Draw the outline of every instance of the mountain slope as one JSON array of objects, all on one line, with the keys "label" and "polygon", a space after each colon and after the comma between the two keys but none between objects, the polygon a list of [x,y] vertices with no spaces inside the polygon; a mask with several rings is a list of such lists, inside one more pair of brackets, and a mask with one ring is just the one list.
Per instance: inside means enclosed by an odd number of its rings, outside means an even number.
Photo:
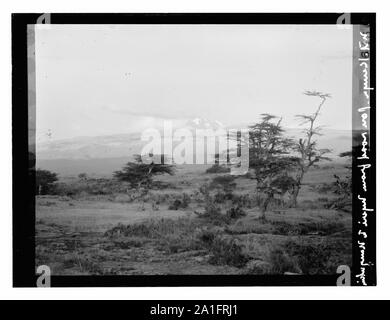
[{"label": "mountain slope", "polygon": [[[105,136],[89,137],[81,137],[63,140],[51,141],[36,144],[37,163],[37,167],[54,171],[67,175],[69,174],[73,175],[83,172],[101,174],[110,174],[115,170],[117,170],[127,162],[132,160],[133,154],[139,154],[147,142],[140,139],[141,133],[136,134],[121,134]],[[318,142],[318,147],[331,149],[332,153],[329,156],[336,159],[341,152],[351,150],[352,140],[352,136],[351,131],[343,130],[324,129],[321,136],[316,137]],[[216,121],[210,121],[198,118],[187,122],[185,128],[195,133],[197,129],[211,129],[216,130],[224,128],[223,124]],[[302,129],[296,128],[288,128],[285,133],[288,136],[296,138],[303,137]],[[177,141],[172,145],[176,146],[181,141]]]}]

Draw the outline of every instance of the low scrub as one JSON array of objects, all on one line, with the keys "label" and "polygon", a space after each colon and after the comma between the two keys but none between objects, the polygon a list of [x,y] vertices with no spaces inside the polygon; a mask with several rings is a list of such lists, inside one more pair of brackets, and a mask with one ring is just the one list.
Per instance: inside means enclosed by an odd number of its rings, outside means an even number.
[{"label": "low scrub", "polygon": [[282,221],[274,221],[270,223],[273,225],[273,233],[283,235],[330,235],[337,232],[344,231],[345,227],[343,223],[334,221],[311,222],[303,223],[290,223]]},{"label": "low scrub", "polygon": [[227,265],[236,267],[240,268],[244,266],[249,260],[249,256],[243,252],[243,246],[239,244],[237,239],[223,235],[223,230],[218,227],[213,227],[209,228],[204,228],[197,230],[196,237],[197,240],[201,246],[209,251],[211,255],[209,259],[209,263],[216,265]]},{"label": "low scrub", "polygon": [[144,222],[126,225],[120,224],[106,231],[105,236],[111,237],[122,236],[134,236],[152,238],[157,238],[165,236],[163,235],[178,233],[176,232],[190,233],[196,226],[194,221],[186,218],[182,218],[178,219],[163,219],[155,220],[151,219]]},{"label": "low scrub", "polygon": [[330,261],[330,257],[336,253],[332,250],[332,246],[327,243],[311,243],[299,241],[293,241],[286,244],[285,248],[289,255],[296,259],[297,263],[304,274],[334,274],[336,271],[337,265],[333,265]]},{"label": "low scrub", "polygon": [[175,199],[174,202],[170,205],[168,209],[171,210],[176,210],[189,208],[188,207],[191,201],[190,197],[188,194],[184,193],[181,199]]},{"label": "low scrub", "polygon": [[216,237],[212,242],[210,249],[212,255],[209,260],[210,264],[222,265],[224,264],[240,268],[244,266],[249,260],[249,257],[243,253],[242,245],[238,244],[238,243],[235,239],[231,238]]},{"label": "low scrub", "polygon": [[206,209],[202,212],[195,211],[195,214],[201,219],[216,225],[220,225],[227,224],[231,221],[230,220],[228,216],[222,213],[221,208],[215,205],[211,205],[206,207]]},{"label": "low scrub", "polygon": [[238,206],[242,208],[252,208],[257,206],[258,204],[257,199],[254,197],[249,196],[251,195],[246,194],[242,195],[238,195],[234,194],[231,200],[233,205]]},{"label": "low scrub", "polygon": [[282,245],[274,248],[270,252],[267,258],[267,268],[253,268],[247,272],[251,273],[259,273],[282,274],[287,272],[291,273],[315,275],[316,274],[335,274],[338,266],[343,264],[350,265],[351,261],[351,247],[343,244],[335,239],[325,241],[311,240],[307,239],[290,240]]},{"label": "low scrub", "polygon": [[270,252],[269,257],[269,262],[270,266],[269,273],[272,274],[283,274],[287,272],[294,273],[302,273],[298,262],[296,257],[289,255],[286,251],[281,248],[275,248]]},{"label": "low scrub", "polygon": [[258,221],[254,222],[252,221],[245,223],[242,221],[238,221],[237,223],[230,225],[225,228],[225,232],[229,234],[235,235],[252,234],[250,233],[257,234],[268,234],[272,233],[272,226],[271,224],[259,223]]},{"label": "low scrub", "polygon": [[226,214],[229,220],[235,220],[240,218],[246,216],[246,214],[244,210],[240,207],[236,206],[238,207],[233,207],[228,210]]},{"label": "low scrub", "polygon": [[105,236],[109,237],[116,244],[130,247],[137,247],[142,245],[147,240],[153,241],[159,250],[166,251],[170,253],[174,253],[191,250],[196,250],[200,248],[199,244],[195,237],[195,231],[198,225],[193,219],[183,218],[178,219],[171,219],[149,220],[141,223],[131,224],[129,225],[119,224],[110,230],[106,231]]},{"label": "low scrub", "polygon": [[214,165],[206,170],[206,173],[228,173],[230,172],[230,168],[226,167],[228,166],[223,166],[218,164],[214,164]]},{"label": "low scrub", "polygon": [[345,231],[345,227],[343,223],[334,221],[313,222],[301,223],[291,223],[283,221],[268,221],[265,223],[255,222],[251,224],[239,222],[226,228],[226,232],[230,234],[247,234],[251,233],[260,234],[271,234],[291,236],[295,235],[304,236],[311,236],[309,235],[322,236],[331,235],[340,232]]}]

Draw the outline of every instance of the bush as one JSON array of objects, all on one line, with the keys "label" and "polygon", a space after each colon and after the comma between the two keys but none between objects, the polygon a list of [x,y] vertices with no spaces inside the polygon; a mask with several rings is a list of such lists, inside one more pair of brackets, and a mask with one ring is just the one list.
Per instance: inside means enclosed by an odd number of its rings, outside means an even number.
[{"label": "bush", "polygon": [[[225,213],[227,214],[222,214],[221,209],[216,203],[222,203],[226,198],[226,193],[223,194],[219,193],[213,198],[210,193],[211,186],[205,183],[200,189],[200,193],[204,196],[204,200],[205,204],[204,212],[194,212],[201,218],[206,219],[216,224],[222,224],[229,223],[233,220],[237,219],[240,217],[245,216],[245,212],[237,206],[230,209]],[[218,198],[221,197],[221,199]]]},{"label": "bush", "polygon": [[229,175],[226,175],[222,176],[218,176],[213,179],[210,185],[210,187],[211,189],[220,187],[222,188],[224,192],[231,192],[236,187],[236,183],[234,182],[235,178],[235,176]]},{"label": "bush", "polygon": [[145,237],[153,239],[159,238],[168,235],[176,233],[180,233],[189,234],[193,233],[197,223],[190,219],[185,218],[173,219],[165,219],[163,218],[158,220],[153,220],[153,219],[138,223],[126,225],[120,223],[116,226],[110,229],[105,232],[105,236],[111,237],[124,236],[132,236]]},{"label": "bush", "polygon": [[197,230],[196,234],[196,238],[201,244],[207,248],[209,248],[211,247],[213,242],[220,233],[220,231],[215,229],[205,228],[201,228],[203,229]]},{"label": "bush", "polygon": [[[58,179],[57,174],[53,172],[46,170],[37,169],[35,172],[35,177],[36,187],[35,194],[42,195],[49,194],[52,192],[54,184]],[[35,171],[30,171],[33,172]]]},{"label": "bush", "polygon": [[114,242],[114,246],[119,248],[122,249],[128,249],[134,247],[143,247],[141,246],[145,243],[144,242],[142,239],[136,238],[132,238],[128,239],[125,237],[120,237],[122,238],[115,239]]},{"label": "bush", "polygon": [[86,173],[80,173],[78,176],[79,179],[82,180],[87,180],[88,177]]},{"label": "bush", "polygon": [[271,264],[268,262],[260,260],[250,260],[245,267],[245,270],[243,270],[242,274],[253,274],[257,275],[264,274],[270,274],[271,272]]},{"label": "bush", "polygon": [[328,235],[345,230],[345,227],[343,223],[335,221],[310,222],[304,223],[292,224],[282,221],[273,221],[271,223],[274,229],[272,233],[283,235],[308,235],[312,234],[317,235]]},{"label": "bush", "polygon": [[175,253],[193,250],[197,250],[202,249],[200,245],[196,240],[193,234],[184,233],[178,232],[179,233],[167,235],[159,240],[159,249],[163,250],[169,253]]},{"label": "bush", "polygon": [[214,202],[220,204],[224,203],[226,199],[225,198],[225,194],[221,192],[219,192],[215,194],[214,197]]},{"label": "bush", "polygon": [[217,203],[223,203],[229,200],[232,200],[234,196],[231,192],[221,193],[223,192],[218,192],[214,197],[214,201]]},{"label": "bush", "polygon": [[296,259],[280,248],[275,248],[270,252],[269,257],[269,262],[271,266],[270,271],[268,271],[272,274],[284,274],[285,272],[300,273],[301,273],[301,269],[300,269]]},{"label": "bush", "polygon": [[185,209],[189,206],[190,200],[191,202],[190,196],[187,195],[189,194],[184,193],[181,200],[177,199],[170,205],[168,209],[171,210]]},{"label": "bush", "polygon": [[201,247],[196,237],[195,231],[199,225],[193,219],[183,218],[179,219],[170,219],[150,220],[140,223],[132,224],[128,225],[120,224],[106,231],[105,236],[109,237],[114,243],[118,243],[126,245],[136,246],[140,243],[145,243],[145,240],[152,241],[156,244],[158,249],[163,250],[169,253],[175,253],[183,251],[194,250],[200,249]]},{"label": "bush", "polygon": [[182,206],[182,202],[180,200],[176,199],[168,208],[170,210],[177,210]]},{"label": "bush", "polygon": [[251,208],[257,206],[257,200],[252,198],[247,194],[243,195],[233,195],[232,201],[233,205],[239,206],[240,207]]},{"label": "bush", "polygon": [[218,225],[229,223],[230,220],[229,217],[223,214],[222,213],[220,208],[213,204],[210,204],[212,205],[206,207],[205,211],[200,213],[200,212],[195,211],[195,213],[199,218],[207,220],[212,223]]},{"label": "bush", "polygon": [[270,224],[260,223],[259,222],[253,223],[253,221],[246,221],[244,224],[242,220],[237,223],[230,225],[225,228],[225,232],[232,235],[237,234],[237,235],[246,234],[268,234],[272,233],[272,227]]},{"label": "bush", "polygon": [[295,257],[298,264],[300,268],[304,274],[334,274],[336,271],[337,265],[332,265],[329,261],[331,256],[335,253],[330,246],[325,243],[318,243],[314,244],[301,242],[290,242],[285,245],[285,247],[290,256]]},{"label": "bush", "polygon": [[243,252],[242,246],[238,244],[236,240],[232,238],[229,239],[218,236],[213,239],[209,248],[212,255],[209,260],[210,264],[223,265],[224,264],[240,268],[244,266],[249,260],[249,257],[245,254]]},{"label": "bush", "polygon": [[210,251],[211,255],[209,259],[209,263],[217,265],[228,265],[238,267],[242,267],[249,261],[249,257],[243,251],[242,245],[239,245],[236,239],[232,238],[224,237],[222,230],[217,227],[212,228],[204,228],[199,230],[196,235],[196,238],[200,245],[209,251]]},{"label": "bush", "polygon": [[230,168],[218,164],[214,164],[214,165],[206,170],[206,173],[228,173],[230,172]]},{"label": "bush", "polygon": [[215,202],[211,194],[210,193],[210,185],[206,184],[205,184],[200,187],[199,191],[203,195],[204,201],[204,210],[203,212],[199,212],[195,211],[195,215],[196,214],[201,218],[206,219],[213,222],[214,223],[219,224],[228,222],[228,220],[226,216],[221,213],[221,208],[215,204]]},{"label": "bush", "polygon": [[233,207],[229,209],[226,214],[229,219],[233,220],[238,219],[246,215],[245,211],[242,208],[238,207]]}]

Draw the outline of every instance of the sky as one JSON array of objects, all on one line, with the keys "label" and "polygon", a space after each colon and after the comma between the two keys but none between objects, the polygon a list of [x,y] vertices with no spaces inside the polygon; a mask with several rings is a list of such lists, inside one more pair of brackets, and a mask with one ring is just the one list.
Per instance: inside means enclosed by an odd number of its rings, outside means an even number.
[{"label": "sky", "polygon": [[228,126],[241,126],[255,122],[262,112],[282,116],[285,127],[297,127],[299,123],[294,116],[298,114],[312,114],[319,102],[319,98],[304,96],[304,90],[315,90],[332,94],[323,108],[318,124],[333,129],[351,130],[352,94],[352,29],[340,29],[335,25],[54,25],[47,29],[37,24],[35,31],[36,117],[37,139],[43,138],[50,129],[52,139],[63,139],[81,136],[93,136],[140,132],[146,128],[160,126],[163,120],[172,120],[177,124],[184,124],[188,119],[201,118],[219,121]]}]

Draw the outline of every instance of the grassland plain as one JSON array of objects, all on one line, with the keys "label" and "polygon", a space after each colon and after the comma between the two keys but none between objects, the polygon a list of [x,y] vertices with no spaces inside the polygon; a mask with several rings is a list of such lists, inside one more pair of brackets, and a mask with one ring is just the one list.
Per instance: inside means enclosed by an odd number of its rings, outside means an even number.
[{"label": "grassland plain", "polygon": [[[47,264],[55,275],[113,274],[118,275],[155,274],[322,274],[333,273],[340,264],[350,265],[352,252],[351,235],[352,221],[351,212],[335,210],[329,205],[337,195],[320,187],[332,182],[334,173],[342,177],[348,173],[343,163],[331,162],[318,168],[310,170],[305,177],[297,208],[290,208],[278,202],[271,205],[264,220],[259,219],[260,212],[256,200],[256,181],[247,177],[239,177],[235,179],[236,186],[231,197],[216,200],[215,215],[211,217],[204,214],[207,205],[200,190],[201,186],[226,173],[206,173],[207,165],[177,166],[175,175],[161,175],[155,179],[155,187],[145,195],[140,196],[125,185],[108,178],[89,178],[84,180],[71,176],[64,176],[59,180],[60,191],[54,195],[36,196],[36,265]],[[212,191],[214,198],[221,191],[217,189]]]}]

